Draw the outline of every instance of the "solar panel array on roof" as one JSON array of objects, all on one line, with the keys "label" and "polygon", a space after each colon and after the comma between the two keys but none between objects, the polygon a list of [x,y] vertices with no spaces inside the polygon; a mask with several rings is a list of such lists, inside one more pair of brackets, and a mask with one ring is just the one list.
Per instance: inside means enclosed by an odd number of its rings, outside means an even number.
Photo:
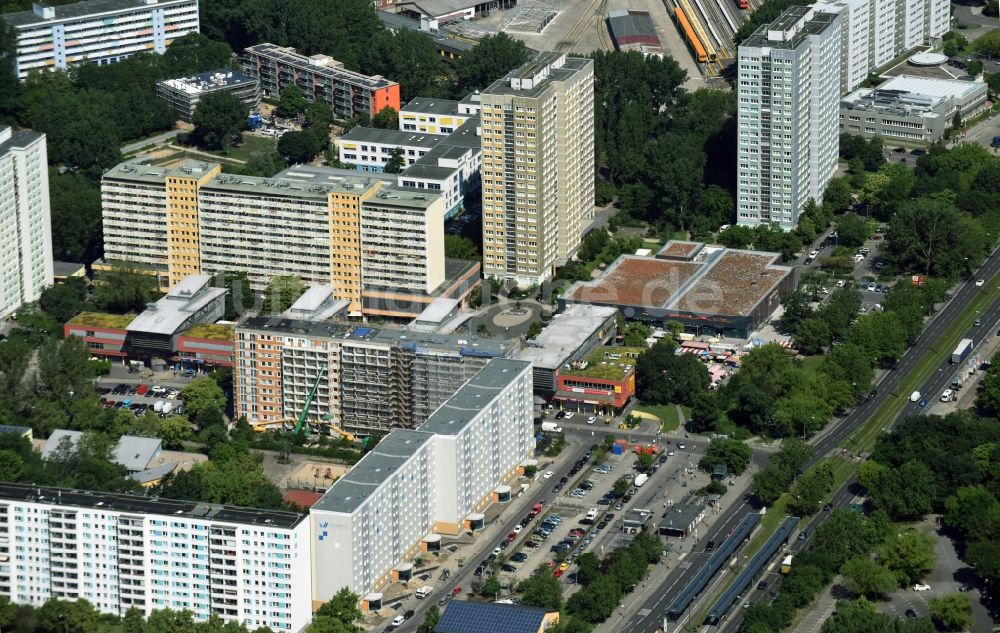
[{"label": "solar panel array on roof", "polygon": [[435,629],[435,633],[538,633],[548,611],[543,609],[514,605],[491,603],[478,603],[454,600],[449,603]]}]

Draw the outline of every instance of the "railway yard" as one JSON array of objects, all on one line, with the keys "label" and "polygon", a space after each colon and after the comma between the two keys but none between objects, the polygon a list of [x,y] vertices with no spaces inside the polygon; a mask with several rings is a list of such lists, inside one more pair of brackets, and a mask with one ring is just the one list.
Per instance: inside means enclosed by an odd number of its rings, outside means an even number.
[{"label": "railway yard", "polygon": [[735,59],[736,48],[733,44],[733,36],[748,14],[759,6],[763,0],[564,0],[558,3],[553,0],[522,0],[515,8],[465,23],[463,28],[484,33],[503,31],[538,50],[553,50],[565,52],[588,53],[598,50],[615,50],[615,43],[610,32],[607,18],[610,12],[624,10],[649,12],[655,32],[661,43],[662,52],[673,57],[689,74],[689,89],[726,76]]}]

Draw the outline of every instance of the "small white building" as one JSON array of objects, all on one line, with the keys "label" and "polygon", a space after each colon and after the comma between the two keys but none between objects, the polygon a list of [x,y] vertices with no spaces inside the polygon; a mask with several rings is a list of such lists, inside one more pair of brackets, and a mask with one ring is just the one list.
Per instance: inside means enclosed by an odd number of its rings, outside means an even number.
[{"label": "small white building", "polygon": [[460,101],[443,99],[423,98],[415,98],[401,108],[398,119],[399,129],[404,131],[443,135],[451,134],[473,117],[479,113],[479,93],[471,93]]}]

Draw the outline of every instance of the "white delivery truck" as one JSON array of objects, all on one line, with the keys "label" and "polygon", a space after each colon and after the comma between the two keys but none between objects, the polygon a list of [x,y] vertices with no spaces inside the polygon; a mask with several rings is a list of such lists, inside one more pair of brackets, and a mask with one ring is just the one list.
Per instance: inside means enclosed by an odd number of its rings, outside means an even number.
[{"label": "white delivery truck", "polygon": [[415,592],[415,596],[419,599],[424,599],[433,592],[433,588],[429,586],[422,586]]},{"label": "white delivery truck", "polygon": [[911,393],[910,398],[909,397],[910,402],[916,402],[920,400],[921,399],[921,395],[919,391],[915,391]]},{"label": "white delivery truck", "polygon": [[541,429],[544,432],[553,432],[560,433],[563,429],[554,422],[542,422]]},{"label": "white delivery truck", "polygon": [[636,487],[641,487],[647,482],[649,478],[648,474],[643,473],[638,475],[633,482]]}]

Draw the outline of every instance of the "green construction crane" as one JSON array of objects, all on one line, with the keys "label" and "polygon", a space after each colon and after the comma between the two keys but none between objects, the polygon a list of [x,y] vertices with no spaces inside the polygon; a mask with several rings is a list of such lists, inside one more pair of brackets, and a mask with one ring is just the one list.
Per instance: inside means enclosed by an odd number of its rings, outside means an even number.
[{"label": "green construction crane", "polygon": [[311,389],[307,396],[303,409],[298,418],[292,434],[298,434],[302,427],[306,419],[313,400],[319,386],[320,382],[328,368],[328,363],[323,363]]}]

